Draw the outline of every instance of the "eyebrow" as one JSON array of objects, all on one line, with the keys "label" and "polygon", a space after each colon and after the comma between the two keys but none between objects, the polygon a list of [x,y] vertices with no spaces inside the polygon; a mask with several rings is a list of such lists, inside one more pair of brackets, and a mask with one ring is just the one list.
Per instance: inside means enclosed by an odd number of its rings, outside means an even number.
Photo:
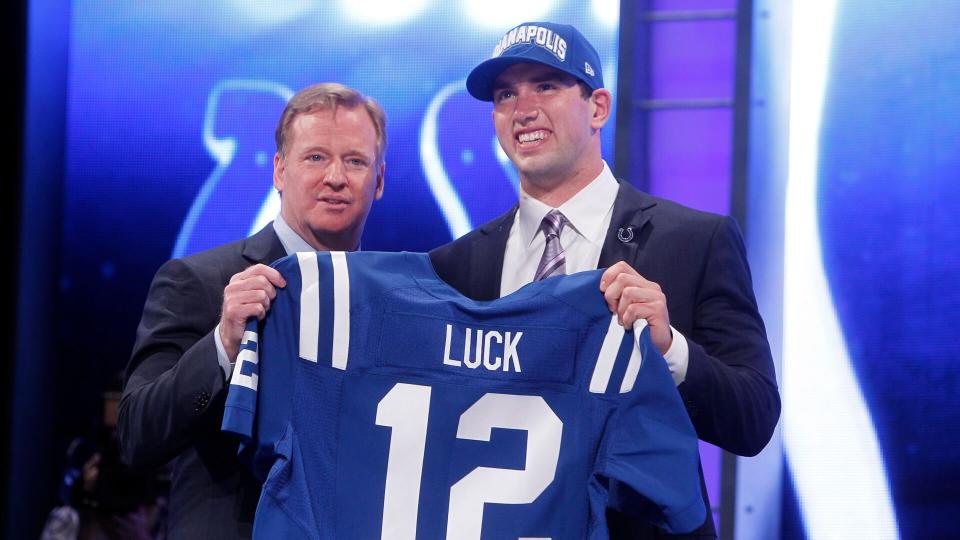
[{"label": "eyebrow", "polygon": [[[306,155],[319,152],[333,155],[335,153],[325,146],[319,145],[315,145],[306,148],[300,151],[298,155]],[[363,150],[354,148],[350,148],[342,155],[361,157],[371,161],[376,152],[372,155]]]},{"label": "eyebrow", "polygon": [[328,148],[323,146],[315,145],[314,146],[310,146],[299,149],[295,149],[295,155],[299,157],[305,157],[316,153],[331,154]]}]

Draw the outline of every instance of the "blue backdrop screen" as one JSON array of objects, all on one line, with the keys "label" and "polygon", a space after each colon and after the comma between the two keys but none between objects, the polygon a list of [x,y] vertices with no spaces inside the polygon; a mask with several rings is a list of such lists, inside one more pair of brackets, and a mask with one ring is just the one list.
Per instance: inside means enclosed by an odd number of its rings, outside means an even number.
[{"label": "blue backdrop screen", "polygon": [[[955,534],[960,480],[960,451],[957,446],[960,421],[960,381],[956,364],[960,354],[955,332],[960,310],[960,156],[960,42],[955,38],[960,12],[957,3],[924,2],[839,2],[822,132],[819,195],[825,267],[853,365],[874,420],[902,538],[938,538]],[[903,28],[897,39],[891,39],[890,28]]]},{"label": "blue backdrop screen", "polygon": [[[800,526],[808,537],[943,538],[956,536],[956,517],[960,508],[960,390],[957,366],[960,350],[954,329],[960,316],[960,225],[960,68],[960,42],[956,38],[960,9],[957,2],[852,0],[821,5],[794,4],[794,31],[791,134],[791,173],[787,188],[784,300],[783,430],[792,487],[801,519],[787,515],[786,538],[800,537]],[[824,84],[819,88],[818,68],[823,68]],[[822,104],[810,97],[822,90]]]}]

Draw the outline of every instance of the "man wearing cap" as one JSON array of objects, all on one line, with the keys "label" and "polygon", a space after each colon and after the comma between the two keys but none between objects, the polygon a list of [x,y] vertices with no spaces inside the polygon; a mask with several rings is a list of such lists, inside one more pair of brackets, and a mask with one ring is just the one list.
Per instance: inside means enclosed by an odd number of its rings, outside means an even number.
[{"label": "man wearing cap", "polygon": [[[509,294],[532,280],[606,266],[600,287],[610,307],[627,329],[640,318],[649,322],[653,341],[664,354],[699,438],[738,455],[755,455],[767,444],[779,417],[780,402],[769,345],[754,296],[743,240],[733,219],[693,210],[636,190],[627,182],[617,180],[601,157],[600,131],[610,117],[613,96],[604,87],[598,53],[575,27],[547,22],[530,22],[509,30],[495,45],[493,57],[479,64],[467,77],[467,90],[477,99],[493,102],[493,119],[499,143],[520,174],[520,203],[503,215],[429,254],[439,275],[466,296],[483,301]],[[642,519],[644,502],[622,492],[608,516],[612,538],[653,538],[666,534]],[[717,535],[711,517],[685,538],[712,538]]]}]

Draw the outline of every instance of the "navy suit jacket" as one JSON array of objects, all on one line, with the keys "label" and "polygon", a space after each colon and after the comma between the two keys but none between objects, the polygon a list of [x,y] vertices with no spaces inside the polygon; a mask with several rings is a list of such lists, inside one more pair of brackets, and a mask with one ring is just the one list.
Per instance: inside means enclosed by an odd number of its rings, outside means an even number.
[{"label": "navy suit jacket", "polygon": [[[771,437],[780,413],[780,400],[769,346],[754,295],[743,240],[735,221],[727,217],[701,212],[638,191],[627,183],[621,182],[598,265],[600,269],[624,260],[646,278],[659,284],[666,296],[671,325],[685,335],[689,346],[689,363],[685,379],[678,388],[700,439],[733,453],[750,457],[762,450]],[[517,207],[455,241],[429,252],[438,275],[466,296],[482,301],[499,297],[504,252]],[[652,538],[667,535],[624,514],[613,512],[608,516],[612,538]],[[687,538],[716,537],[710,511],[705,524]]]},{"label": "navy suit jacket", "polygon": [[171,487],[168,522],[169,538],[249,538],[260,490],[259,484],[248,470],[238,463],[236,440],[220,431],[227,385],[217,355],[213,331],[219,321],[224,289],[232,275],[256,263],[269,264],[286,254],[271,224],[249,238],[166,263],[157,272],[149,290],[131,358],[126,371],[124,392],[119,408],[118,432],[123,460],[132,466],[153,467],[171,463]]}]

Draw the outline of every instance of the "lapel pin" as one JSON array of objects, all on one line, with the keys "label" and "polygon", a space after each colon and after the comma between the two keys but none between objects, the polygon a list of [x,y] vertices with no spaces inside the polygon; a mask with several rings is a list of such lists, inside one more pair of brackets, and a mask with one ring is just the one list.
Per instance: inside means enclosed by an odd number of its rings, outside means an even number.
[{"label": "lapel pin", "polygon": [[633,232],[632,227],[627,227],[625,228],[619,228],[617,236],[619,241],[623,243],[627,243],[632,241],[634,237],[634,233]]}]

